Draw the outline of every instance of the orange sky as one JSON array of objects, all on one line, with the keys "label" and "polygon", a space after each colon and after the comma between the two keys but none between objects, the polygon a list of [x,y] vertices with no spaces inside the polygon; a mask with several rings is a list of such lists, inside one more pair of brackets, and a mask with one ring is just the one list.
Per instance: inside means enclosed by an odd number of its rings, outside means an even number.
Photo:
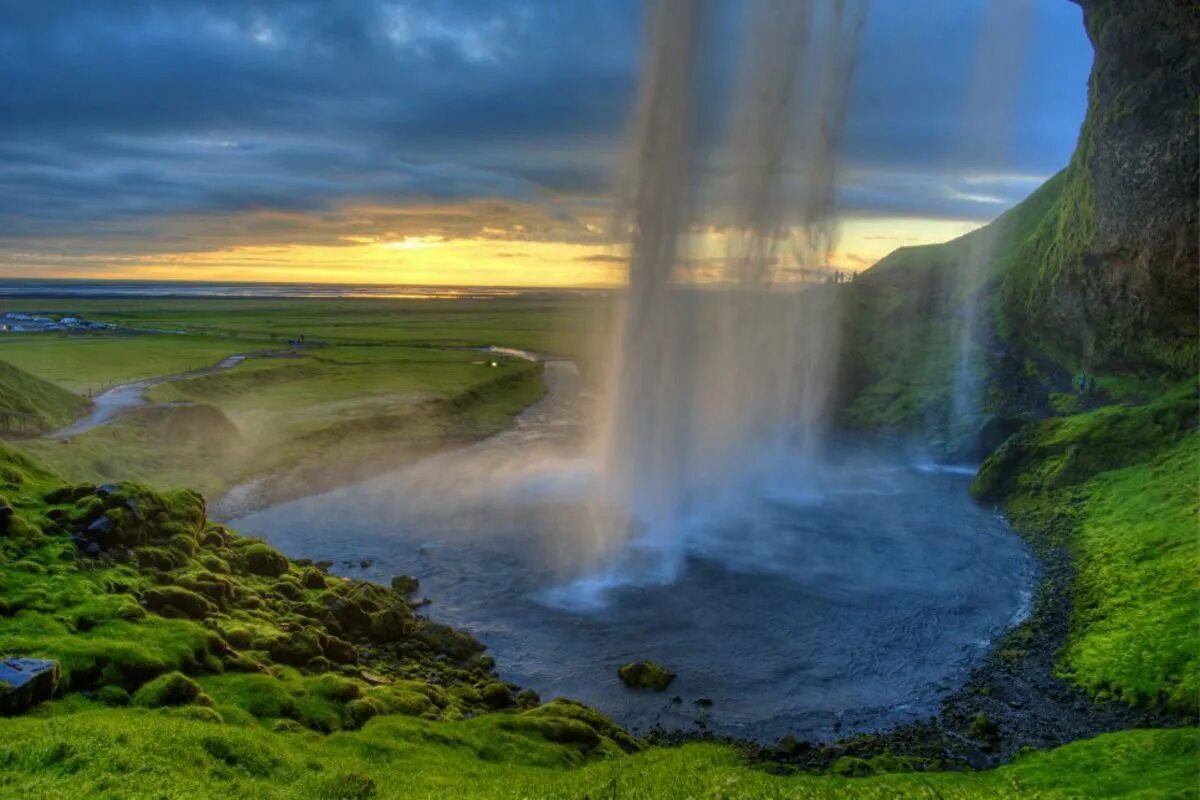
[{"label": "orange sky", "polygon": [[[226,219],[229,231],[211,220],[180,221],[185,240],[234,240],[222,247],[158,250],[152,240],[138,253],[19,253],[0,269],[0,274],[55,277],[160,280],[298,282],[567,287],[620,285],[624,276],[625,260],[598,223],[578,221],[561,229],[539,225],[537,219],[522,217],[508,204],[495,212],[494,224],[487,224],[486,208],[458,215],[448,208],[370,210],[367,219],[359,209],[352,232],[334,236],[311,220],[287,217],[293,228],[289,242],[256,242],[254,234]],[[979,223],[960,220],[871,217],[846,219],[832,262],[837,268],[859,272],[899,246],[945,241],[974,229]],[[710,229],[689,238],[692,258],[719,260],[726,249],[726,233]],[[385,225],[377,234],[369,231],[376,219]]]}]

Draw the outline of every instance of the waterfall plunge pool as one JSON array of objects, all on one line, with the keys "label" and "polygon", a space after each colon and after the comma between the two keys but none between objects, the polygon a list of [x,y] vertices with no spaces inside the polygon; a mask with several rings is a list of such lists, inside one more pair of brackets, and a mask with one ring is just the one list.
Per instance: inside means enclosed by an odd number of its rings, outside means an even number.
[{"label": "waterfall plunge pool", "polygon": [[[430,618],[466,629],[487,645],[502,678],[539,692],[545,700],[562,695],[590,704],[631,729],[705,730],[766,741],[787,735],[819,740],[928,718],[984,657],[991,642],[1027,614],[1036,567],[1033,557],[997,514],[970,502],[965,475],[919,468],[883,451],[847,447],[816,479],[776,475],[770,488],[695,515],[681,538],[680,566],[670,582],[627,580],[611,573],[598,603],[561,603],[560,591],[578,577],[566,566],[587,542],[587,511],[581,500],[591,473],[572,445],[570,370],[548,364],[549,397],[522,415],[513,429],[476,446],[438,456],[361,484],[263,509],[230,523],[244,534],[261,536],[290,556],[333,561],[335,573],[387,583],[397,573],[419,576]],[[616,677],[619,665],[638,659],[657,660],[679,675],[663,693],[629,690]]]}]

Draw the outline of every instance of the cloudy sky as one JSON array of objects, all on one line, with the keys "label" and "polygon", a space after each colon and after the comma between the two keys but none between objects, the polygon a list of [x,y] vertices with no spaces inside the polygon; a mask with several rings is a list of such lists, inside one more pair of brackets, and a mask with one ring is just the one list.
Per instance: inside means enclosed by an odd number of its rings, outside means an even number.
[{"label": "cloudy sky", "polygon": [[[621,266],[610,207],[643,56],[645,9],[637,0],[0,0],[0,276],[533,285],[605,284],[619,279]],[[844,223],[834,262],[860,270],[899,245],[948,239],[1002,212],[1067,163],[1083,116],[1092,54],[1077,5],[1057,0],[874,0],[868,20],[841,153],[838,194]],[[738,64],[735,0],[718,0],[705,55],[717,77],[705,100],[717,109],[723,103],[720,77]],[[720,238],[720,223],[711,220],[703,235]]]}]

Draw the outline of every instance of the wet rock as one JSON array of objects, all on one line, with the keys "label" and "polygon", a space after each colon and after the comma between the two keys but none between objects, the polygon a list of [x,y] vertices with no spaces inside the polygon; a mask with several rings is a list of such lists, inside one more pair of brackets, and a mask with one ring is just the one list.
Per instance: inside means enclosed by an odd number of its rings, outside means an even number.
[{"label": "wet rock", "polygon": [[0,714],[7,715],[19,714],[40,703],[51,698],[57,689],[61,673],[57,662],[52,660],[31,658],[8,658],[0,661]]},{"label": "wet rock", "polygon": [[630,688],[662,691],[666,690],[677,675],[656,662],[647,660],[628,663],[618,668],[618,675],[624,684]]},{"label": "wet rock", "polygon": [[705,697],[700,697],[695,700],[694,703],[696,706],[704,708],[710,708],[713,704],[712,699]]}]

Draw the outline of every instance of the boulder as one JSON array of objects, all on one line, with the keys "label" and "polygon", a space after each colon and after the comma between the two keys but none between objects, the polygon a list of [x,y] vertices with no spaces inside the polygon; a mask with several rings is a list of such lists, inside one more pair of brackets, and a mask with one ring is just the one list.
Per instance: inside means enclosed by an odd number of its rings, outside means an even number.
[{"label": "boulder", "polygon": [[618,674],[623,683],[630,688],[641,689],[650,689],[656,691],[665,691],[677,675],[654,661],[646,660],[625,664],[619,668]]},{"label": "boulder", "polygon": [[216,606],[204,597],[190,590],[175,586],[165,586],[146,590],[144,594],[145,605],[151,610],[160,614],[167,615],[168,610],[173,610],[187,617],[194,619],[202,619],[214,613],[218,610]]},{"label": "boulder", "polygon": [[399,575],[392,578],[391,583],[391,588],[395,591],[406,596],[414,593],[419,590],[420,586],[419,580],[415,577],[408,575]]},{"label": "boulder", "polygon": [[251,573],[262,576],[276,578],[287,572],[288,564],[287,558],[275,550],[264,544],[253,544],[243,550],[243,554],[246,560],[247,568]]},{"label": "boulder", "polygon": [[19,714],[40,703],[51,698],[57,689],[61,674],[58,663],[54,660],[31,658],[9,658],[0,661],[0,714],[7,715]]}]

